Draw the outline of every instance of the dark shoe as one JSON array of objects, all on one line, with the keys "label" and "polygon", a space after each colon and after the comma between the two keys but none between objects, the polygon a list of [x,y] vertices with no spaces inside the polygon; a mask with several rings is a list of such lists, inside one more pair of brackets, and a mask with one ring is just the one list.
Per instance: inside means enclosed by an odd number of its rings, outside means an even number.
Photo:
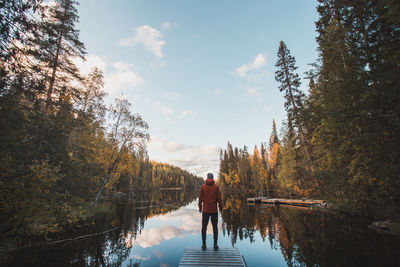
[{"label": "dark shoe", "polygon": [[206,250],[206,245],[204,243],[201,248],[203,249],[201,250]]},{"label": "dark shoe", "polygon": [[219,248],[217,244],[214,244],[214,250],[218,250]]}]

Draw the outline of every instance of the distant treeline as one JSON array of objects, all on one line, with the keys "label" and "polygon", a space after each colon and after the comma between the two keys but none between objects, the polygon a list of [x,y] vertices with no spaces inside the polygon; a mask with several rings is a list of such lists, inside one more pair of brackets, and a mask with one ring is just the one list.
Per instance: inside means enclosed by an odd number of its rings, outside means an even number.
[{"label": "distant treeline", "polygon": [[105,96],[103,74],[97,67],[85,76],[80,73],[75,63],[77,58],[84,59],[86,53],[84,45],[79,39],[79,32],[76,28],[78,17],[75,0],[59,0],[55,2],[46,2],[38,0],[1,1],[0,63],[0,236],[13,236],[17,231],[19,235],[42,234],[56,232],[67,226],[71,227],[92,217],[102,205],[95,205],[102,195],[121,191],[150,190],[164,187],[197,188],[201,179],[176,167],[149,161],[146,148],[149,137],[147,124],[140,115],[132,112],[131,104],[122,97],[117,98],[113,104],[107,107],[103,100]]},{"label": "distant treeline", "polygon": [[199,188],[204,183],[204,179],[178,167],[173,166],[165,163],[161,163],[153,161],[146,160],[140,162],[137,175],[130,184],[129,179],[119,179],[120,183],[119,183],[117,188],[121,188],[122,191],[127,188],[132,188],[133,192],[138,191],[156,190],[162,188],[166,189],[171,188],[179,188],[187,190],[195,190]]},{"label": "distant treeline", "polygon": [[279,90],[284,93],[287,116],[279,140],[274,127],[269,144],[261,144],[261,149],[255,148],[251,156],[245,148],[239,150],[230,146],[221,155],[220,182],[224,187],[243,188],[255,191],[269,192],[274,196],[318,197],[328,200],[338,208],[378,215],[399,217],[400,211],[400,89],[400,1],[334,1],[319,0],[318,11],[320,16],[316,24],[319,59],[306,74],[309,84],[309,91],[307,95],[299,89],[300,79],[296,71],[295,61],[285,43],[281,41],[277,55],[275,78],[279,85]]}]

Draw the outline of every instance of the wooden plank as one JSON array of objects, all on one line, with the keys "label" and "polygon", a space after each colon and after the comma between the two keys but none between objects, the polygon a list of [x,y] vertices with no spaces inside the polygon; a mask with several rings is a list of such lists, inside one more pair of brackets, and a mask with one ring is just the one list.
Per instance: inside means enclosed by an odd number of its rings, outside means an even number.
[{"label": "wooden plank", "polygon": [[245,262],[242,256],[237,248],[219,248],[218,250],[214,250],[210,247],[204,250],[198,247],[189,247],[185,249],[180,261],[179,267],[200,266],[216,266],[220,267],[222,266],[227,267],[232,266],[238,267],[242,267],[246,266]]}]

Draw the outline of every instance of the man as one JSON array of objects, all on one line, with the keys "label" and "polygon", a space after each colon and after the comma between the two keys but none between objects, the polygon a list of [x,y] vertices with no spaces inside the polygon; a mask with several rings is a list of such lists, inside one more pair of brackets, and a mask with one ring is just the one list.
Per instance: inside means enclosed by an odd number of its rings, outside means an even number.
[{"label": "man", "polygon": [[212,173],[207,173],[207,179],[200,189],[199,198],[199,212],[203,212],[202,215],[202,227],[201,231],[202,235],[202,249],[206,249],[206,231],[210,216],[213,228],[214,244],[214,249],[217,250],[218,248],[217,242],[218,238],[218,230],[217,225],[218,221],[218,217],[217,202],[221,213],[222,209],[222,202],[221,193],[219,187],[215,184],[214,177]]}]

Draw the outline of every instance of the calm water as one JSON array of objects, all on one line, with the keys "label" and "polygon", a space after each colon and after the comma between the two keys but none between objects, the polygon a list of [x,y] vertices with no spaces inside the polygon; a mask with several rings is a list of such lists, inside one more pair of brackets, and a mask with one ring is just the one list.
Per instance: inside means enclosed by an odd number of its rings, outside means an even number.
[{"label": "calm water", "polygon": [[[238,247],[249,266],[400,266],[400,238],[394,236],[378,234],[367,227],[371,222],[366,219],[333,216],[307,210],[281,207],[264,207],[256,205],[248,206],[243,199],[236,196],[224,196],[225,210],[219,218],[219,247]],[[96,228],[98,232],[117,227],[118,229],[105,235],[62,244],[57,246],[26,249],[9,256],[9,262],[2,264],[6,266],[132,266],[177,266],[185,247],[201,245],[200,229],[201,225],[201,215],[198,211],[194,193],[178,192],[161,192],[139,196],[134,199],[119,199],[110,205],[110,211],[96,219]],[[208,246],[212,246],[212,230],[209,224],[207,240]]]}]

